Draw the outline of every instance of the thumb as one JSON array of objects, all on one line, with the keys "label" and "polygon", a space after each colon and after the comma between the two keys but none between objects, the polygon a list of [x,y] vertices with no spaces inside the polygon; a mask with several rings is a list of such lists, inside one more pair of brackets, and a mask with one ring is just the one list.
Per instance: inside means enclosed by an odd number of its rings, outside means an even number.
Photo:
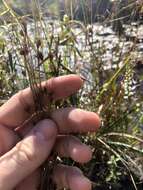
[{"label": "thumb", "polygon": [[19,142],[16,146],[3,156],[0,159],[0,189],[6,190],[10,190],[16,187],[17,183],[18,184],[24,179],[28,176],[44,162],[49,155],[53,146],[55,142],[57,133],[57,129],[55,123],[50,120],[44,120],[40,122],[39,122],[23,140]]}]

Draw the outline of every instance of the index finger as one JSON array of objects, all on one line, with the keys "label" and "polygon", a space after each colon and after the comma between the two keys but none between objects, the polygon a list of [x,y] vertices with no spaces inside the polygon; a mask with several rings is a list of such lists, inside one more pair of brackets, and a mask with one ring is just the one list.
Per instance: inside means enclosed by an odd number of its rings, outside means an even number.
[{"label": "index finger", "polygon": [[[33,113],[34,109],[34,103],[33,96],[32,92],[30,88],[28,88],[19,92],[15,95],[1,107],[0,108],[0,123],[6,126],[11,128],[15,128],[20,125],[27,119],[28,119],[31,114]],[[74,93],[81,88],[83,82],[82,81],[80,77],[76,75],[65,75],[67,76],[63,76],[50,79],[47,81],[42,83],[42,87],[46,88],[48,91],[48,92],[52,94],[52,99],[56,100],[59,99],[64,98]]]}]

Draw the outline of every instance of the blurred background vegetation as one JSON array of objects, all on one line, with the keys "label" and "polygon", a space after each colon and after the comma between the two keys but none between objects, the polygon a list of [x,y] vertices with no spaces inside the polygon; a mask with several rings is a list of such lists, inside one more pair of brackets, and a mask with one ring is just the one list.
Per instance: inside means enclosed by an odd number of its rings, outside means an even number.
[{"label": "blurred background vegetation", "polygon": [[62,159],[61,162],[79,166],[93,182],[93,189],[100,190],[104,189],[126,190],[143,189],[143,106],[142,102],[143,88],[143,1],[129,0],[112,1],[104,0],[58,0],[44,1],[1,0],[0,5],[0,101],[1,105],[19,90],[29,86],[31,81],[40,82],[54,76],[75,73],[79,74],[85,81],[84,87],[78,94],[71,97],[68,100],[56,103],[55,108],[66,106],[77,106],[81,108],[96,112],[99,114],[102,120],[102,125],[100,131],[96,134],[89,134],[85,136],[79,136],[83,141],[91,146],[93,151],[93,158],[91,162],[85,165],[80,165],[70,160]]}]

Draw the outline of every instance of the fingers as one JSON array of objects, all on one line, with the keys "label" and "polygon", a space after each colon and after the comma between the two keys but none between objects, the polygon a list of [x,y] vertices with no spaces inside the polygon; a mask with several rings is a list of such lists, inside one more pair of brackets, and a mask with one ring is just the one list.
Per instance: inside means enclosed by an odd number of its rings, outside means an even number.
[{"label": "fingers", "polygon": [[67,166],[63,165],[60,165],[56,167],[53,174],[53,179],[54,181],[57,185],[59,189],[62,188],[66,188],[72,190],[91,190],[91,183],[82,173],[78,168],[74,167]]},{"label": "fingers", "polygon": [[0,125],[0,156],[1,156],[11,149],[14,145],[15,147],[15,144],[19,141],[19,137],[11,130],[6,127],[5,127],[2,125]]},{"label": "fingers", "polygon": [[[14,96],[5,104],[1,107],[0,108],[0,123],[9,127],[14,128],[16,127],[25,121],[33,111],[34,107],[34,105],[33,96],[31,91],[30,88],[29,88],[20,92]],[[51,98],[55,100],[62,98],[64,98],[74,93],[81,88],[82,84],[82,80],[76,75],[69,75],[65,76],[54,78],[42,83],[42,87],[46,89],[46,90],[50,96],[53,96]],[[44,99],[40,100],[43,101],[43,100]],[[48,98],[47,101],[48,103]]]},{"label": "fingers", "polygon": [[18,185],[15,189],[16,190],[34,190],[38,189],[38,187],[40,183],[40,179],[41,175],[40,177],[40,172],[41,171],[37,170],[36,171],[27,177],[19,184]]},{"label": "fingers", "polygon": [[92,152],[90,148],[86,145],[81,143],[79,139],[73,136],[59,136],[56,141],[54,151],[61,157],[69,157],[73,159],[75,161],[81,163],[85,163],[91,160],[92,156]]},{"label": "fingers", "polygon": [[[55,110],[51,115],[51,117],[53,120],[57,125],[59,134],[80,133],[95,132],[96,132],[100,126],[100,120],[99,116],[95,113],[82,110],[74,108],[62,108],[64,109]],[[18,131],[22,137],[25,134],[29,129],[30,126],[31,129],[32,125],[30,125],[24,129],[23,128]]]},{"label": "fingers", "polygon": [[55,142],[57,133],[56,125],[50,120],[42,120],[44,121],[38,123],[32,131],[20,142],[12,149],[10,151],[0,158],[0,189],[6,190],[11,189],[13,189],[19,183],[28,176],[40,166],[46,159],[48,157]]},{"label": "fingers", "polygon": [[70,133],[82,133],[93,132],[97,131],[97,130],[100,126],[100,121],[99,116],[95,113],[82,110],[73,108],[63,108],[65,109],[60,109],[55,111],[52,115],[52,119],[56,122],[58,127],[59,133],[65,134]]},{"label": "fingers", "polygon": [[[57,125],[59,134],[80,133],[95,132],[96,132],[100,126],[100,120],[99,116],[95,113],[82,110],[74,108],[62,108],[64,109],[55,110],[51,115],[51,117],[53,120]],[[25,135],[25,134],[32,126],[28,125],[30,126],[23,129],[23,128],[19,130],[18,131],[21,136]]]},{"label": "fingers", "polygon": [[[53,180],[55,184],[56,184],[58,188],[56,189],[62,189],[64,188],[72,190],[91,190],[91,183],[82,173],[78,168],[69,166],[62,165],[58,165],[54,168],[53,175]],[[38,189],[38,188],[40,181],[40,172],[41,171],[37,170],[36,171],[23,180],[15,189],[18,190],[33,190]]]}]

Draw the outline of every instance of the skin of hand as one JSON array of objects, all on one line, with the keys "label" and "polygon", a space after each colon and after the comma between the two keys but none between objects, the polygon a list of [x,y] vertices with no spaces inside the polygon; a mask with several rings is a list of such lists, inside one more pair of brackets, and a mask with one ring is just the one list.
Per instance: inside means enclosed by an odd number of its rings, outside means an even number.
[{"label": "skin of hand", "polygon": [[[100,127],[100,120],[97,114],[74,108],[63,108],[52,112],[52,119],[46,119],[38,122],[34,127],[32,123],[27,125],[27,126],[19,132],[23,139],[20,139],[15,130],[21,124],[31,115],[34,109],[34,104],[30,88],[28,88],[19,92],[10,99],[2,106],[0,108],[0,190],[37,190],[40,182],[40,165],[46,160],[50,154],[51,150],[58,154],[61,157],[70,157],[75,161],[81,163],[86,163],[92,158],[92,151],[87,145],[83,144],[75,137],[70,135],[70,133],[79,133],[94,132]],[[64,187],[73,190],[91,190],[91,182],[82,173],[78,168],[69,166],[62,165],[60,164],[55,167],[53,174],[53,179],[59,189]],[[47,88],[49,92],[52,92],[54,100],[63,99],[78,91],[82,87],[83,82],[79,76],[75,75],[68,75],[51,79],[41,84]]]}]

